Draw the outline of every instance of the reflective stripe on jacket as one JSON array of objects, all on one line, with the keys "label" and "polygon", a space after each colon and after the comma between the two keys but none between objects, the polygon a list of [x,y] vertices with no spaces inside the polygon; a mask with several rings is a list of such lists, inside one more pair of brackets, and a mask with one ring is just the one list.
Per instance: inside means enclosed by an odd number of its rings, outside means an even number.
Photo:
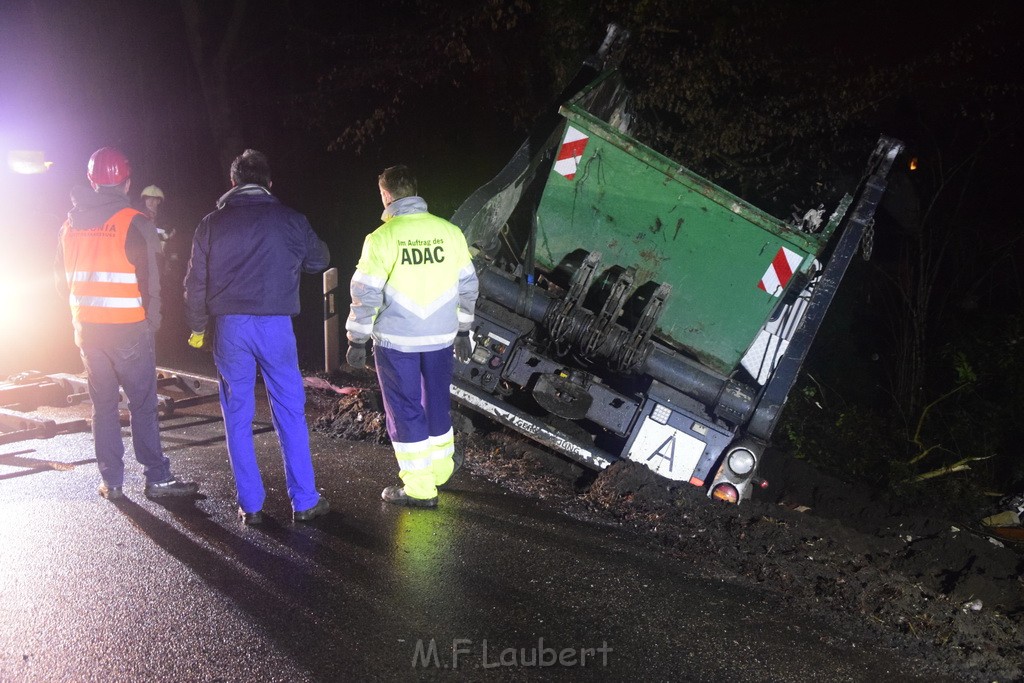
[{"label": "reflective stripe on jacket", "polygon": [[375,344],[405,352],[421,352],[437,350],[452,345],[457,331],[471,329],[478,290],[477,277],[464,236],[457,226],[424,211],[393,216],[365,239],[361,255],[351,282],[352,305],[346,328],[350,340],[359,343],[372,337]]},{"label": "reflective stripe on jacket", "polygon": [[135,268],[126,255],[125,245],[131,222],[140,212],[131,208],[123,208],[98,226],[86,228],[74,228],[67,222],[61,230],[61,239],[71,312],[76,323],[108,323],[122,324],[142,322],[146,316]]}]

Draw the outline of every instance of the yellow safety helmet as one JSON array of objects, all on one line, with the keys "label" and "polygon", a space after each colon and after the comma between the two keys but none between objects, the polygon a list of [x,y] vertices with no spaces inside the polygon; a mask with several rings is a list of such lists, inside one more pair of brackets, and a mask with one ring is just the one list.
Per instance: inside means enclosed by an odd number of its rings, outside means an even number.
[{"label": "yellow safety helmet", "polygon": [[141,193],[141,197],[154,197],[163,200],[165,199],[163,191],[155,185],[150,185],[143,189]]}]

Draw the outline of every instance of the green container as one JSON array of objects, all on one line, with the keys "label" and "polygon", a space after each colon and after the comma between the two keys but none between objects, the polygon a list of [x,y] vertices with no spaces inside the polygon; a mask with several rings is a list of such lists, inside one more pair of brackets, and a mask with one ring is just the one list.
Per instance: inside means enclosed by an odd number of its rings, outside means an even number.
[{"label": "green container", "polygon": [[838,221],[832,220],[820,234],[800,232],[634,140],[585,109],[603,79],[595,82],[559,110],[566,120],[558,156],[539,204],[536,261],[540,268],[554,271],[567,255],[582,248],[602,253],[602,269],[614,265],[637,270],[634,282],[638,287],[648,281],[671,284],[672,291],[655,333],[665,344],[692,355],[703,364],[726,375],[735,369],[753,340],[790,289],[802,286],[796,272],[808,273]]}]

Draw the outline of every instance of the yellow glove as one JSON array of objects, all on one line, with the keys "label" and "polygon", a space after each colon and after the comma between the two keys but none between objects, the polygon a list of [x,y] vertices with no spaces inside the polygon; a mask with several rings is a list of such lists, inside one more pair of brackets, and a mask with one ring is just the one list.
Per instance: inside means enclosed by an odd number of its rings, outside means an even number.
[{"label": "yellow glove", "polygon": [[188,344],[192,347],[198,349],[202,347],[204,343],[205,331],[198,332],[192,331],[188,340]]}]

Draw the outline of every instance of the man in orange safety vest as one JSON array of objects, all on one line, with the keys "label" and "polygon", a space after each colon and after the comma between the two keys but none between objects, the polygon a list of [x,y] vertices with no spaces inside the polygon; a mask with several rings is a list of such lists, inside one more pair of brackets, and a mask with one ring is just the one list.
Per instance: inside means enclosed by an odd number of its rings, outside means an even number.
[{"label": "man in orange safety vest", "polygon": [[60,231],[55,270],[58,291],[69,300],[77,343],[88,375],[88,388],[93,407],[93,432],[95,453],[101,478],[98,494],[110,500],[123,497],[124,451],[119,416],[120,386],[127,395],[135,457],[144,466],[145,494],[150,498],[195,495],[198,485],[179,481],[171,472],[169,460],[163,453],[159,432],[154,334],[160,323],[160,282],[156,256],[159,246],[155,225],[143,214],[130,206],[128,198],[131,170],[127,157],[119,150],[108,146],[95,151],[88,163],[87,175],[93,191],[80,187],[72,191],[73,207]]}]

